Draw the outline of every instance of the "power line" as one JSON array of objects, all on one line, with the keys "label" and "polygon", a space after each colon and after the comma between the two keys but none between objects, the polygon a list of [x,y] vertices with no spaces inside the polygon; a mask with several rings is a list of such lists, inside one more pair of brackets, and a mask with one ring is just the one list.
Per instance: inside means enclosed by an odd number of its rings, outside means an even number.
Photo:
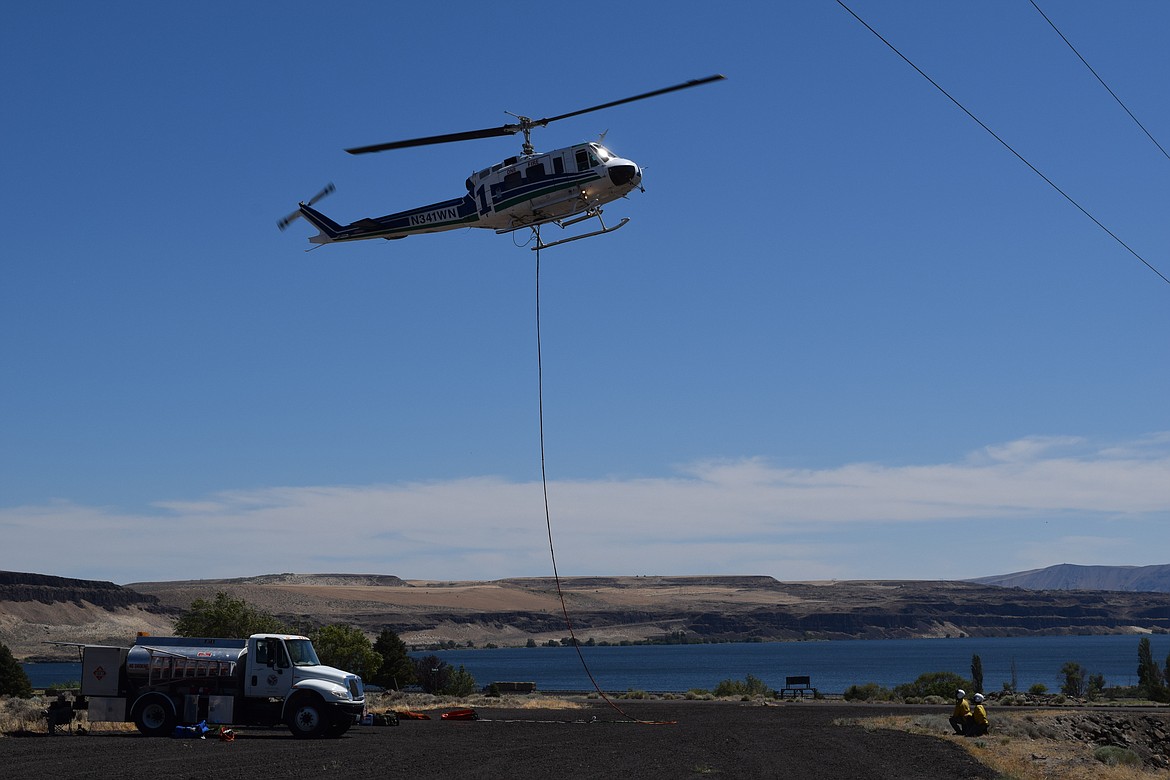
[{"label": "power line", "polygon": [[1170,279],[1132,248],[1044,174],[947,91],[858,15],[841,0],[836,0],[838,4],[939,91],[982,128],[1051,187],[1132,255],[1159,277],[1163,281],[1170,285]]},{"label": "power line", "polygon": [[1170,155],[1122,101],[1061,31],[1033,0],[1029,0],[1033,6],[1080,60],[1130,117],[1155,145],[1163,155],[1170,159]]}]

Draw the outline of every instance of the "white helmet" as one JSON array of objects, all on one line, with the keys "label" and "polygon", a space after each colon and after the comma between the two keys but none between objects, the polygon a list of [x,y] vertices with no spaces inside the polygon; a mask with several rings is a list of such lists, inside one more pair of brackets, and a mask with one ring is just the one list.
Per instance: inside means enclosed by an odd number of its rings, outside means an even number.
[{"label": "white helmet", "polygon": [[965,690],[959,689],[956,692],[956,698],[959,699],[965,698],[966,694]]},{"label": "white helmet", "polygon": [[981,694],[976,693],[978,694],[975,694],[974,699],[975,703],[982,703],[984,700],[984,696]]}]

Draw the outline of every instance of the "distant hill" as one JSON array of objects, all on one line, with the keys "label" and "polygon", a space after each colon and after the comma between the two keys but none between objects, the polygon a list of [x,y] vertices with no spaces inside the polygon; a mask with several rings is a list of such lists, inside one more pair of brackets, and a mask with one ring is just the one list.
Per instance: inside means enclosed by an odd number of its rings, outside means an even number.
[{"label": "distant hill", "polygon": [[1083,590],[1170,593],[1170,565],[1130,566],[1113,566],[1060,564],[1040,569],[975,579],[970,582],[1007,587],[1016,587],[1032,590]]}]

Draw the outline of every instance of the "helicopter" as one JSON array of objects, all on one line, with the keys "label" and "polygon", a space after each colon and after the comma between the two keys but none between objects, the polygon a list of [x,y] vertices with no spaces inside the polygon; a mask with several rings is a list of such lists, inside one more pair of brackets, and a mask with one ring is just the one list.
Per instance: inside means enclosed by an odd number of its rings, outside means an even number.
[{"label": "helicopter", "polygon": [[[466,195],[376,218],[364,218],[343,226],[313,208],[318,201],[336,190],[331,183],[307,201],[300,202],[296,211],[276,223],[281,231],[302,216],[320,232],[309,240],[315,249],[324,244],[370,239],[395,240],[418,234],[433,233],[462,228],[486,228],[502,235],[529,228],[535,233],[534,251],[615,231],[629,223],[628,217],[609,227],[604,223],[601,207],[642,187],[642,169],[633,161],[616,155],[602,145],[604,134],[598,142],[584,142],[549,152],[537,153],[531,142],[531,131],[556,121],[725,79],[724,75],[714,75],[568,113],[535,120],[515,113],[516,122],[493,128],[430,136],[345,149],[353,155],[523,133],[522,153],[471,174],[465,181]],[[595,218],[601,226],[597,230],[546,243],[541,240],[539,226],[552,223],[564,229]]]}]

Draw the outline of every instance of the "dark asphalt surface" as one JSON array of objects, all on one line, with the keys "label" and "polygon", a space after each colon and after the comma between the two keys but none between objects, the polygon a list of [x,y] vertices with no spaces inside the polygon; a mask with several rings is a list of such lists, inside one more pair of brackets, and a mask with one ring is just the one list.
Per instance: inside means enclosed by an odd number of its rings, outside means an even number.
[{"label": "dark asphalt surface", "polygon": [[722,777],[729,778],[847,778],[851,780],[936,780],[943,777],[992,778],[996,775],[949,741],[891,731],[867,731],[859,727],[833,725],[834,719],[876,715],[894,708],[830,703],[791,703],[774,706],[720,702],[669,701],[617,702],[632,718],[676,721],[671,726],[622,722],[621,715],[600,701],[578,710],[479,710],[480,720],[468,722],[405,720],[397,727],[356,727],[339,740],[294,740],[286,730],[238,729],[235,742],[140,737],[136,732],[47,737],[0,737],[0,776],[22,780],[117,777],[210,780],[234,778],[412,778],[650,778]]}]

